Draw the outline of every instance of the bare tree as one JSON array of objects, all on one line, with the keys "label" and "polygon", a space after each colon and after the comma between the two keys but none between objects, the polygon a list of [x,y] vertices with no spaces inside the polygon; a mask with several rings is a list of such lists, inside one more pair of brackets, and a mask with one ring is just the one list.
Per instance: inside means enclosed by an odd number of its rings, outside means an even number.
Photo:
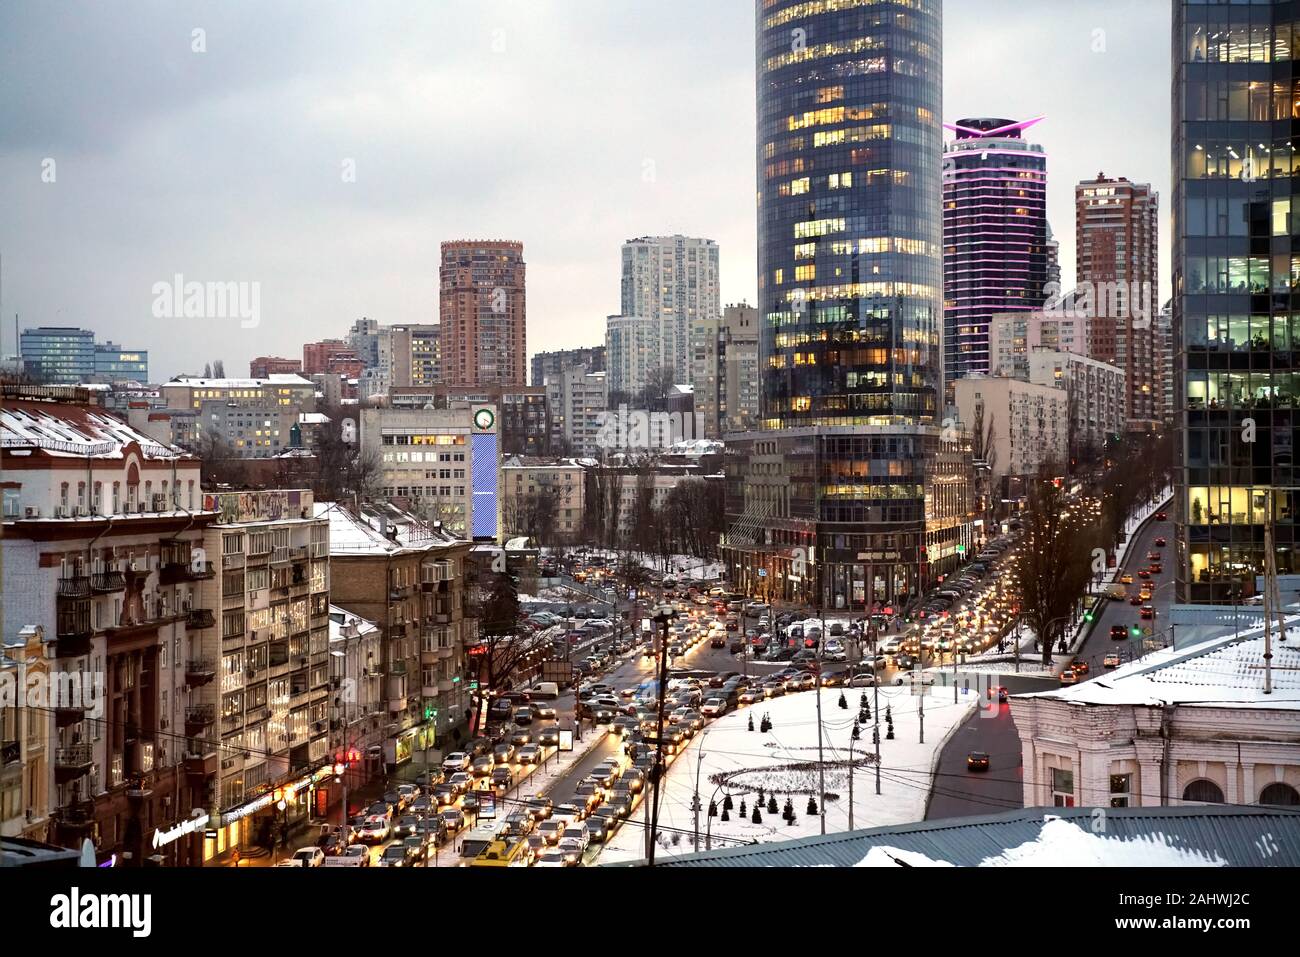
[{"label": "bare tree", "polygon": [[375,453],[363,451],[359,445],[344,441],[343,421],[348,414],[340,407],[326,407],[321,410],[328,419],[318,428],[315,449],[319,468],[313,487],[316,497],[323,501],[335,501],[354,497],[360,501],[371,501],[378,495],[381,474],[379,461]]},{"label": "bare tree", "polygon": [[1088,583],[1091,573],[1091,553],[1095,538],[1094,526],[1079,503],[1072,504],[1063,486],[1051,477],[1055,466],[1048,466],[1029,482],[1026,505],[1021,514],[1024,534],[1015,557],[1015,570],[1022,616],[1040,637],[1043,665],[1050,665],[1053,646],[1062,634]]},{"label": "bare tree", "polygon": [[972,437],[972,458],[976,471],[976,493],[979,504],[979,510],[983,517],[987,529],[994,519],[994,500],[993,477],[996,473],[998,456],[996,444],[995,417],[991,412],[985,421],[985,406],[983,402],[978,402],[975,407]]},{"label": "bare tree", "polygon": [[640,405],[649,410],[658,412],[667,411],[667,399],[674,389],[676,382],[676,371],[672,365],[664,365],[648,371],[645,385],[637,397]]},{"label": "bare tree", "polygon": [[244,488],[248,481],[248,469],[246,460],[221,432],[212,427],[200,431],[192,451],[201,459],[200,480],[203,488],[214,489],[221,486],[233,488]]}]

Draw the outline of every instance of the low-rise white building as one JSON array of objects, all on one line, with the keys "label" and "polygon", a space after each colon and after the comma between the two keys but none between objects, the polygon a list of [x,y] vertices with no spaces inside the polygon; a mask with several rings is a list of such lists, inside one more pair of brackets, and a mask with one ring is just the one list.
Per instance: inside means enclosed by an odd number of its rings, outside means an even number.
[{"label": "low-rise white building", "polygon": [[1014,697],[1012,707],[1023,751],[1024,804],[1030,806],[1151,807],[1205,803],[1239,805],[1300,805],[1300,638],[1272,642],[1271,669],[1265,669],[1264,640],[1258,631],[1244,635],[1213,638],[1185,648],[1162,650],[1074,687]]}]

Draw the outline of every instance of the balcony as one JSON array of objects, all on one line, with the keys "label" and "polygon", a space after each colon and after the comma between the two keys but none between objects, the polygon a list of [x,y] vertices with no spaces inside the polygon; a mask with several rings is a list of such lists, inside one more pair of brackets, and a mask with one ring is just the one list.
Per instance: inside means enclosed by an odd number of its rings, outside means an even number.
[{"label": "balcony", "polygon": [[69,782],[87,774],[92,768],[92,752],[90,744],[77,744],[55,749],[55,777],[57,782],[61,784]]},{"label": "balcony", "polygon": [[211,726],[215,720],[215,707],[209,704],[186,707],[185,712],[185,723],[186,735],[190,737],[198,736],[204,729]]},{"label": "balcony", "polygon": [[62,598],[77,599],[90,597],[91,593],[90,577],[82,575],[59,578],[57,589],[57,597]]},{"label": "balcony", "polygon": [[215,617],[212,609],[202,608],[189,610],[187,614],[187,628],[196,630],[214,627],[215,623]]},{"label": "balcony", "polygon": [[92,593],[101,594],[108,594],[125,590],[125,577],[123,572],[115,570],[93,573],[90,577],[90,585]]},{"label": "balcony", "polygon": [[214,660],[209,659],[194,659],[186,662],[185,677],[186,684],[195,687],[204,685],[212,681],[215,677],[216,669]]},{"label": "balcony", "polygon": [[444,693],[453,691],[457,683],[452,679],[446,678],[438,680],[438,688],[440,692]]},{"label": "balcony", "polygon": [[218,770],[219,756],[215,751],[201,754],[187,754],[184,759],[185,774],[190,778],[191,786],[201,786],[203,780],[216,774]]},{"label": "balcony", "polygon": [[54,707],[55,722],[57,728],[61,729],[69,727],[84,719],[86,715],[86,708],[78,706]]},{"label": "balcony", "polygon": [[396,713],[404,712],[407,707],[407,699],[404,695],[399,697],[390,697],[388,700],[388,711]]},{"label": "balcony", "polygon": [[192,562],[168,561],[160,567],[159,580],[161,585],[174,585],[182,582],[208,580],[215,577],[215,565],[211,562]]},{"label": "balcony", "polygon": [[70,598],[61,596],[57,601],[56,639],[57,637],[56,657],[61,658],[79,657],[89,653],[92,630],[89,598]]}]

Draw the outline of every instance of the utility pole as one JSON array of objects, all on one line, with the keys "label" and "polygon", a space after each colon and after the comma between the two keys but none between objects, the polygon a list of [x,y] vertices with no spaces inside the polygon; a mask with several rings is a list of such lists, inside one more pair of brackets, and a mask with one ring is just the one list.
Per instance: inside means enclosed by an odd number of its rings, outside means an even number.
[{"label": "utility pole", "polygon": [[881,795],[881,760],[879,722],[880,720],[878,682],[873,680],[873,696],[875,704],[874,711],[874,733],[875,755],[875,791],[876,795]]},{"label": "utility pole", "polygon": [[648,866],[653,867],[655,853],[661,784],[664,772],[664,757],[662,736],[664,717],[668,663],[668,622],[676,613],[670,613],[666,606],[661,606],[656,615],[656,622],[662,624],[661,642],[659,662],[659,684],[657,696],[657,709],[656,752],[652,798],[653,808],[650,826],[650,842],[647,858]]},{"label": "utility pole", "polygon": [[848,828],[851,832],[854,828],[854,782],[855,770],[853,750],[854,744],[854,734],[851,730],[850,734],[848,770],[849,798]]},{"label": "utility pole", "polygon": [[[820,803],[819,807],[820,833],[825,836],[826,830],[825,803],[825,766],[823,744],[822,699],[822,649],[824,645],[827,629],[824,612],[824,604],[819,602],[820,607],[821,633],[818,640],[816,663],[816,694],[818,737],[818,760]],[[819,596],[824,599],[819,588]]]}]

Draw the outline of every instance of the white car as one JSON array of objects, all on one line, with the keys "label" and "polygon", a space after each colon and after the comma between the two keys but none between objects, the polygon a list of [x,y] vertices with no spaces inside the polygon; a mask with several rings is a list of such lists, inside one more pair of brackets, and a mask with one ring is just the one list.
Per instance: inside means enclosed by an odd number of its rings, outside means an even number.
[{"label": "white car", "polygon": [[471,764],[471,759],[469,754],[464,752],[453,752],[445,757],[442,766],[443,772],[453,773],[467,770]]},{"label": "white car", "polygon": [[297,850],[289,861],[296,862],[293,866],[306,867],[319,867],[323,866],[325,860],[325,856],[321,848],[317,847],[308,847]]},{"label": "white car", "polygon": [[905,684],[912,686],[927,686],[934,685],[935,681],[935,677],[932,673],[924,672],[908,671],[906,672],[901,672],[895,677],[894,685],[901,686]]},{"label": "white car", "polygon": [[391,833],[391,825],[385,817],[378,815],[373,815],[366,818],[364,822],[358,830],[358,839],[364,842],[381,842],[387,840]]},{"label": "white car", "polygon": [[1120,666],[1120,658],[1118,653],[1108,653],[1103,660],[1103,666],[1107,668],[1114,668]]},{"label": "white car", "polygon": [[557,716],[557,711],[554,705],[539,703],[532,705],[534,716],[540,719],[555,719]]},{"label": "white car", "polygon": [[713,697],[706,700],[700,710],[704,716],[715,718],[725,713],[727,708],[727,703],[725,699],[718,697]]}]

